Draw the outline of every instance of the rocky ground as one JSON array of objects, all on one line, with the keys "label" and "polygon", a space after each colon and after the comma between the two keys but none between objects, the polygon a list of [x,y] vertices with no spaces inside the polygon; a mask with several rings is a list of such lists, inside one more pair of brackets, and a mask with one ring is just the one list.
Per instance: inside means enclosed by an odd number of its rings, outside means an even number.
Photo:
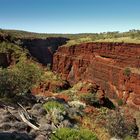
[{"label": "rocky ground", "polygon": [[[10,109],[6,110],[3,108],[1,108],[0,111],[1,112],[0,117],[0,131],[3,133],[0,133],[0,139],[12,140],[19,139],[28,140],[32,139],[31,140],[35,138],[39,140],[47,139],[46,136],[49,131],[49,128],[51,131],[52,127],[49,124],[45,123],[45,126],[44,125],[42,121],[41,128],[39,131],[37,131],[31,128],[24,122],[23,122],[18,113],[18,109]],[[38,114],[36,119],[41,120],[42,115],[44,110],[41,110],[37,108],[42,105],[40,104],[36,104],[29,110],[31,112],[31,109],[33,112],[31,113],[36,114],[38,113]],[[44,132],[43,132],[43,129],[45,129],[48,131]],[[45,128],[43,128],[43,127],[47,127]],[[39,117],[41,118],[38,118]]]},{"label": "rocky ground", "polygon": [[[123,129],[126,128],[128,132],[134,136],[138,135],[137,134],[137,131],[132,131],[136,128],[135,121],[132,117],[128,115],[128,111],[127,109],[123,110],[122,109],[120,110],[121,114],[127,112],[126,119],[125,117],[126,124],[130,127],[124,127],[122,130],[121,126],[122,122],[121,117],[117,116],[119,118],[112,119],[117,114],[116,111],[105,108],[96,108],[80,101],[65,101],[65,100],[61,98],[51,97],[43,97],[39,96],[37,97],[32,99],[36,100],[36,102],[32,104],[28,104],[26,105],[20,106],[22,103],[18,105],[18,103],[16,106],[11,104],[9,105],[4,103],[3,105],[1,102],[0,111],[0,140],[50,140],[52,135],[56,133],[54,132],[59,128],[67,127],[74,128],[83,127],[88,128],[94,131],[100,140],[113,140],[117,138],[113,137],[114,133],[115,132],[119,134],[117,135],[122,135],[127,132],[123,132]],[[113,121],[112,122],[111,128],[113,126],[116,131],[111,132],[113,135],[109,134],[104,127],[107,123],[107,116],[110,116],[111,119],[109,121]],[[26,122],[24,122],[19,113],[20,111],[24,111],[25,115],[29,122],[31,122],[37,128],[33,128],[29,126]],[[49,102],[58,103],[56,108],[52,108],[52,111],[51,108],[50,104],[48,108],[43,105],[46,103],[51,103]],[[64,106],[59,106],[60,104]],[[26,110],[27,112],[28,114],[26,114]],[[28,117],[29,114],[29,118]]]},{"label": "rocky ground", "polygon": [[131,108],[131,112],[136,120],[136,123],[139,129],[138,140],[140,139],[140,111],[132,109]]},{"label": "rocky ground", "polygon": [[[54,133],[57,128],[66,127],[76,127],[76,123],[73,121],[72,123],[72,119],[68,118],[63,118],[68,115],[66,111],[63,115],[63,113],[56,110],[56,111],[53,112],[53,115],[49,114],[43,107],[43,104],[48,101],[56,101],[64,104],[64,107],[69,110],[69,116],[70,118],[70,115],[78,115],[76,114],[81,112],[75,108],[69,106],[65,101],[61,99],[42,97],[38,97],[37,102],[32,106],[27,106],[23,109],[19,106],[19,107],[8,106],[6,105],[1,106],[0,111],[1,112],[0,115],[0,139],[5,140],[46,140],[50,139],[50,136]],[[22,118],[20,117],[19,110],[23,110],[25,109],[26,109],[29,114],[31,118],[30,122],[36,126],[37,126],[38,129],[34,129],[30,127],[27,123],[23,122]],[[53,120],[57,118],[56,122]],[[56,118],[55,116],[56,114]]]}]

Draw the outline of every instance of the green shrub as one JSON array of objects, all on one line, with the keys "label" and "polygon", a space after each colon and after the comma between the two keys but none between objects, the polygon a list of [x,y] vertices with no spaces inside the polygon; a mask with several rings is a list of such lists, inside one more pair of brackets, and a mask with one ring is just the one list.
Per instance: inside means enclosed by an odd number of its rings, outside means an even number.
[{"label": "green shrub", "polygon": [[136,140],[136,139],[130,136],[127,136],[123,139],[126,140]]},{"label": "green shrub", "polygon": [[92,131],[85,129],[79,129],[81,130],[66,128],[61,128],[57,130],[56,129],[56,133],[52,135],[51,140],[98,140],[96,136]]},{"label": "green shrub", "polygon": [[80,96],[81,97],[79,98],[87,104],[92,105],[100,103],[99,102],[98,98],[96,97],[96,93],[86,93],[88,94],[84,94]]},{"label": "green shrub", "polygon": [[0,53],[6,53],[10,55],[12,60],[13,61],[17,62],[18,60],[22,58],[26,58],[28,54],[28,51],[25,49],[24,49],[21,47],[12,43],[2,42],[0,42]]},{"label": "green shrub", "polygon": [[130,76],[131,72],[130,68],[125,68],[124,73],[126,76]]},{"label": "green shrub", "polygon": [[23,94],[28,92],[31,88],[41,80],[42,71],[40,69],[36,64],[30,62],[30,63],[25,62],[27,61],[21,61],[14,66],[14,67],[7,69],[0,69],[0,96],[3,97],[12,97],[19,94]]},{"label": "green shrub", "polygon": [[60,125],[64,119],[66,115],[67,111],[66,113],[66,109],[64,105],[65,104],[60,103],[56,101],[49,101],[43,105],[44,109],[49,113],[46,114],[46,118],[47,120],[51,120],[51,122],[52,122],[56,125]]},{"label": "green shrub", "polygon": [[62,111],[65,111],[65,106],[62,104],[56,101],[49,101],[43,105],[44,109],[49,112],[51,112],[55,109]]},{"label": "green shrub", "polygon": [[122,106],[123,104],[123,100],[122,99],[118,99],[117,103],[118,103],[119,106]]}]

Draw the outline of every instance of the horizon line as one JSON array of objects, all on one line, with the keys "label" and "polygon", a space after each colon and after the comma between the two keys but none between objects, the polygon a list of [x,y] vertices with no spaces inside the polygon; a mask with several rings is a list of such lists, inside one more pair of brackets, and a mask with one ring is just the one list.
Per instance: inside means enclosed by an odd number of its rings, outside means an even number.
[{"label": "horizon line", "polygon": [[21,31],[29,33],[42,34],[65,34],[63,35],[68,34],[98,34],[111,32],[109,33],[113,32],[111,33],[116,32],[123,33],[128,32],[132,30],[136,30],[137,31],[138,30],[139,32],[140,29],[130,29],[123,31],[119,31],[115,30],[113,31],[109,31],[95,32],[78,32],[72,33],[68,32],[70,33],[66,32],[60,32],[62,33],[58,32],[41,32],[28,30],[24,29],[20,29],[8,28],[0,28],[0,30],[5,30],[9,31],[7,30],[12,31]]}]

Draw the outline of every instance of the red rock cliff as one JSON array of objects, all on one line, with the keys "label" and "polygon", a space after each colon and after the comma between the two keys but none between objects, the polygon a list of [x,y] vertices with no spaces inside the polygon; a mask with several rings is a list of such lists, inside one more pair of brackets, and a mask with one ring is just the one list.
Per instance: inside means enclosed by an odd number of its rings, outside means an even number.
[{"label": "red rock cliff", "polygon": [[70,47],[66,47],[66,46],[58,48],[58,51],[54,54],[53,61],[53,71],[60,73],[72,84],[80,80],[89,81],[97,84],[108,97],[113,99],[120,98],[127,102],[129,104],[135,105],[136,106],[140,106],[140,44],[136,44],[114,43],[85,43],[87,44],[75,45],[74,45]]}]

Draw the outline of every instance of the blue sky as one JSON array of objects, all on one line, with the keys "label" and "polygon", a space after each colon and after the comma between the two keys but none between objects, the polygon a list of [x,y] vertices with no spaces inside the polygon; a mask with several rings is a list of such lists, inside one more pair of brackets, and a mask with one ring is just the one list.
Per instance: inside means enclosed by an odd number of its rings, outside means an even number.
[{"label": "blue sky", "polygon": [[12,29],[25,30],[34,32],[53,33],[93,33],[97,32],[116,31],[126,31],[130,29],[140,29],[140,0],[0,0],[0,28],[8,29]]}]

